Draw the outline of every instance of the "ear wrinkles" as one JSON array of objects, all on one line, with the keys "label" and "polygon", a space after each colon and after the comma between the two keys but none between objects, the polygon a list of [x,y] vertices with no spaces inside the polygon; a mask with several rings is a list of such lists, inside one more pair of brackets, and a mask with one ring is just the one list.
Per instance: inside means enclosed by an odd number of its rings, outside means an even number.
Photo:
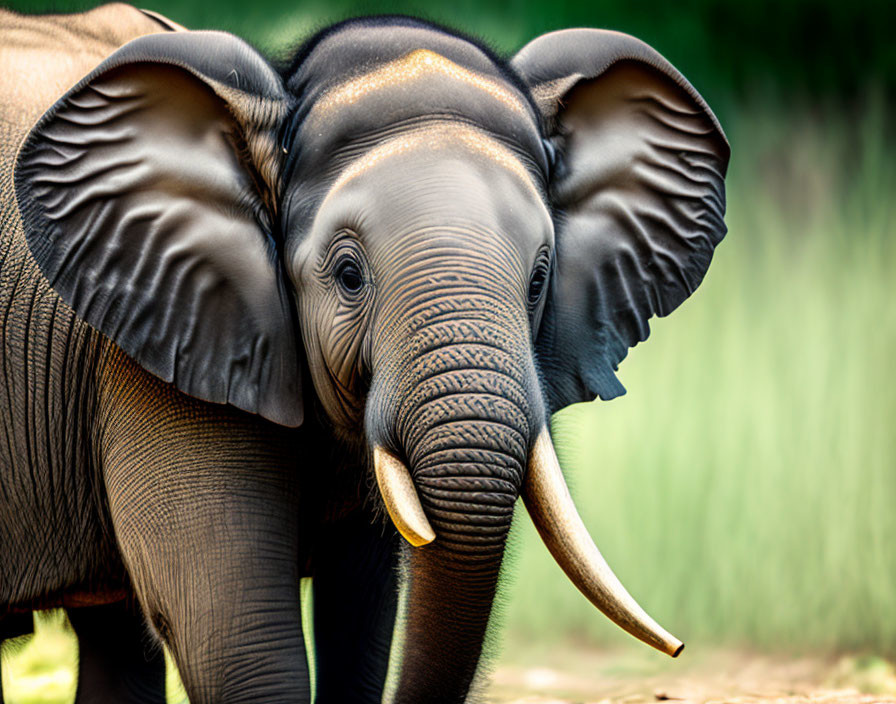
[{"label": "ear wrinkles", "polygon": [[[600,78],[578,83],[565,97],[566,106],[556,119],[563,138],[564,173],[552,183],[557,205],[571,215],[600,210],[633,230],[628,234],[644,258],[653,257],[659,265],[672,250],[694,246],[690,236],[703,241],[725,226],[720,219],[703,228],[695,220],[700,216],[722,218],[725,203],[715,200],[725,172],[728,144],[714,129],[710,120],[685,100],[681,92],[653,70],[622,61],[608,69]],[[702,212],[705,198],[711,199],[714,207]],[[664,241],[648,251],[651,238]],[[688,267],[682,268],[681,275],[695,273]],[[715,243],[702,242],[711,248]]]},{"label": "ear wrinkles", "polygon": [[[28,245],[47,280],[77,314],[117,344],[147,370],[196,398],[232,405],[289,426],[302,421],[298,336],[290,293],[281,271],[273,211],[279,174],[275,135],[285,111],[279,78],[251,48],[228,34],[186,32],[140,38],[119,50],[54,105],[35,126],[19,154],[15,174],[16,190]],[[216,57],[227,62],[222,68],[210,60]]]},{"label": "ear wrinkles", "polygon": [[560,165],[552,179],[552,197],[561,219],[557,234],[558,281],[548,305],[536,348],[548,381],[547,397],[552,411],[579,401],[612,398],[625,392],[614,374],[628,349],[649,336],[649,317],[671,313],[698,286],[726,229],[724,181],[730,147],[715,117],[697,92],[669,63],[644,43],[620,33],[594,30],[569,30],[541,36],[522,49],[511,63],[529,83],[553,141],[559,145]]}]

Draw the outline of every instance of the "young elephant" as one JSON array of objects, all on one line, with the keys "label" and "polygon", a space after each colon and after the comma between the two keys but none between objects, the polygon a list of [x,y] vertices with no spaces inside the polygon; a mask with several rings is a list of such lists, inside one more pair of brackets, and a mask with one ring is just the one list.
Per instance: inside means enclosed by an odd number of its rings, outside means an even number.
[{"label": "young elephant", "polygon": [[569,497],[548,435],[549,414],[569,404],[624,392],[613,372],[630,347],[647,337],[649,317],[671,313],[698,285],[722,236],[728,145],[715,117],[690,84],[651,48],[624,34],[576,29],[536,38],[507,63],[474,42],[413,19],[390,18],[342,23],[315,36],[279,74],[249,46],[228,34],[178,31],[137,38],[108,57],[49,108],[21,141],[36,116],[9,110],[13,132],[2,155],[4,362],[2,559],[0,614],[91,599],[104,604],[132,594],[175,656],[192,702],[309,701],[296,586],[300,575],[313,576],[318,702],[380,702],[390,650],[398,580],[407,594],[395,702],[465,702],[476,674],[516,498],[522,496],[548,547],[578,588],[624,629],[673,656],[683,647],[635,605],[598,554]]}]

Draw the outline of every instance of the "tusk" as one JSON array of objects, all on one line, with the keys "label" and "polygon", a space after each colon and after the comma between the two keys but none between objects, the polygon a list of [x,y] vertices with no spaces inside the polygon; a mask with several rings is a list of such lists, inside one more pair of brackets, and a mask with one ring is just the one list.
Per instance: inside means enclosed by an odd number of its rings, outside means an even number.
[{"label": "tusk", "polygon": [[548,430],[544,427],[532,448],[523,496],[526,507],[545,544],[559,565],[580,591],[599,609],[615,623],[640,640],[673,657],[677,657],[685,645],[654,621],[629,594],[609,567],[591,538],[575,507],[564,479]]},{"label": "tusk", "polygon": [[417,547],[431,543],[436,536],[424,513],[408,469],[400,460],[378,444],[374,449],[374,457],[375,473],[379,489],[387,510],[396,528],[412,546]]}]

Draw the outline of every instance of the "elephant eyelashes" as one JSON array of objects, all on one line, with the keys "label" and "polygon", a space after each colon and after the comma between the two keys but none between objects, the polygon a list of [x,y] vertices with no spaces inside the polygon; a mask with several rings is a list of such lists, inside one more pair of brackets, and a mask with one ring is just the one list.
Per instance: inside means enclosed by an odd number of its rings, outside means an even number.
[{"label": "elephant eyelashes", "polygon": [[550,266],[550,256],[546,249],[542,249],[539,253],[531,275],[528,290],[528,305],[533,309],[537,306],[541,298],[547,282]]}]

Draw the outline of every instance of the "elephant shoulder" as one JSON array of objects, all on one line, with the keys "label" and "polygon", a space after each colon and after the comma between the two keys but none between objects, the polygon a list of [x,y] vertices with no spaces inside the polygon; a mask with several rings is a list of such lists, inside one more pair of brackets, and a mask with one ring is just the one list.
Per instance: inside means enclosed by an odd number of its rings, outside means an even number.
[{"label": "elephant shoulder", "polygon": [[82,51],[86,49],[95,53],[97,59],[93,67],[123,45],[135,38],[149,34],[174,30],[184,30],[179,25],[156,13],[140,10],[126,3],[112,2],[95,8],[86,12],[68,15],[57,15],[52,18],[64,26],[69,35],[72,49]]},{"label": "elephant shoulder", "polygon": [[152,16],[123,3],[110,3],[82,13],[47,15],[26,15],[0,9],[0,64],[5,68],[0,74],[0,121],[17,127],[24,133],[61,96],[102,61],[127,42],[140,36],[177,28],[163,18]]}]

